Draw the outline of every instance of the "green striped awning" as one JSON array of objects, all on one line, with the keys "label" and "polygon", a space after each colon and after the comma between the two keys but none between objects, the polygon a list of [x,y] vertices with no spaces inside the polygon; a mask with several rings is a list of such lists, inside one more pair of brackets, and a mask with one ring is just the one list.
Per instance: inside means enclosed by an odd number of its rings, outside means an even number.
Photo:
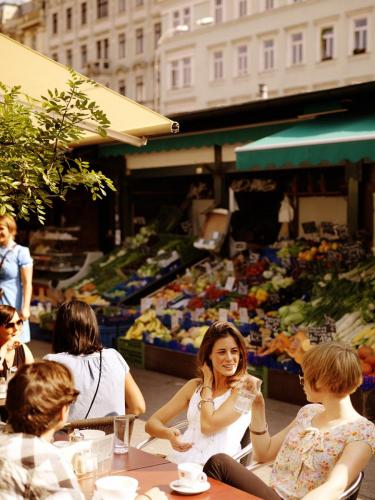
[{"label": "green striped awning", "polygon": [[348,161],[354,163],[364,159],[375,161],[375,115],[352,117],[343,112],[334,116],[321,117],[303,121],[256,141],[240,147],[236,148],[236,165],[239,170],[267,170],[330,165],[338,165]]}]

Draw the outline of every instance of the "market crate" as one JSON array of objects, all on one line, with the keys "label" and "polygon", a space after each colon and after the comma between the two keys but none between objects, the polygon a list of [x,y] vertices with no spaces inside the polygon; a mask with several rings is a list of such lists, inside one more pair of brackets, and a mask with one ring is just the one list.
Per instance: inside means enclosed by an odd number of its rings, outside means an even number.
[{"label": "market crate", "polygon": [[53,333],[52,330],[40,327],[40,325],[36,323],[31,323],[30,321],[30,335],[32,340],[39,340],[51,342]]},{"label": "market crate", "polygon": [[110,347],[108,348],[116,347],[116,339],[118,335],[118,326],[116,325],[112,325],[110,326],[101,324],[99,327],[101,341],[104,347]]},{"label": "market crate", "polygon": [[197,370],[196,355],[192,353],[186,353],[177,351],[170,349],[149,344],[145,344],[145,368],[147,369],[174,376],[187,379],[193,378],[197,376]]},{"label": "market crate", "polygon": [[297,374],[291,373],[284,370],[273,369],[269,369],[268,382],[268,396],[269,398],[290,403],[301,406],[307,404],[307,400]]},{"label": "market crate", "polygon": [[268,397],[268,368],[265,366],[256,366],[248,365],[248,373],[262,380],[262,384],[261,389],[262,393],[265,398]]},{"label": "market crate", "polygon": [[120,353],[124,358],[129,365],[135,367],[144,368],[145,364],[145,346],[144,342],[140,340],[130,339],[129,340],[122,337],[118,337],[117,342],[117,348]]}]

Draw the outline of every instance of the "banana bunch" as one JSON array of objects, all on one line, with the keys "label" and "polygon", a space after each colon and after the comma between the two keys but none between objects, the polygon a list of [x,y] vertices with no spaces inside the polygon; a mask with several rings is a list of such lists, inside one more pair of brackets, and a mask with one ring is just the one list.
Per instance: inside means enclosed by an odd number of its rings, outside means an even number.
[{"label": "banana bunch", "polygon": [[165,327],[157,317],[154,309],[150,309],[137,318],[132,326],[128,330],[125,336],[125,338],[129,340],[131,339],[142,340],[143,337],[143,333],[149,333],[153,337],[158,337],[167,340],[171,339],[170,331]]},{"label": "banana bunch", "polygon": [[354,336],[352,340],[352,345],[355,346],[359,346],[363,344],[370,345],[368,346],[375,347],[375,324],[371,322],[371,324],[366,325],[363,329]]}]

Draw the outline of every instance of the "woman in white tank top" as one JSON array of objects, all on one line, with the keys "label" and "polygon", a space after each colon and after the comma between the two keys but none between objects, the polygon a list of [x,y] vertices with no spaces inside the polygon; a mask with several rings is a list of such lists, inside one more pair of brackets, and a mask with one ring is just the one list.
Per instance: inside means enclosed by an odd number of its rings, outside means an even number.
[{"label": "woman in white tank top", "polygon": [[[217,453],[225,453],[232,455],[241,449],[241,440],[250,422],[251,416],[250,412],[243,414],[236,412],[234,408],[238,392],[237,387],[239,381],[247,378],[250,384],[256,385],[257,379],[247,374],[247,354],[246,345],[241,334],[230,322],[218,322],[211,325],[204,336],[198,355],[198,368],[200,376],[187,382],[176,394],[173,398],[155,413],[151,417],[146,424],[146,431],[152,436],[170,440],[173,451],[167,458],[174,463],[193,462],[203,464],[213,455]],[[175,418],[184,410],[187,410],[188,427],[183,436],[177,428],[167,426],[168,422]]]}]

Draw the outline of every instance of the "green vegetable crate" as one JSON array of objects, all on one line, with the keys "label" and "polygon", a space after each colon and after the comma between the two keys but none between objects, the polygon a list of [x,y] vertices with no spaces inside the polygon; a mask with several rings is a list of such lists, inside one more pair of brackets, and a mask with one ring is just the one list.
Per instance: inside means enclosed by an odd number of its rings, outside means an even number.
[{"label": "green vegetable crate", "polygon": [[256,366],[248,365],[248,373],[262,380],[263,382],[261,388],[262,393],[265,398],[268,396],[268,367],[262,366]]},{"label": "green vegetable crate", "polygon": [[136,340],[132,339],[129,340],[122,337],[117,338],[117,348],[120,353],[124,358],[127,363],[131,366],[135,367],[144,368],[144,342],[140,340]]}]

